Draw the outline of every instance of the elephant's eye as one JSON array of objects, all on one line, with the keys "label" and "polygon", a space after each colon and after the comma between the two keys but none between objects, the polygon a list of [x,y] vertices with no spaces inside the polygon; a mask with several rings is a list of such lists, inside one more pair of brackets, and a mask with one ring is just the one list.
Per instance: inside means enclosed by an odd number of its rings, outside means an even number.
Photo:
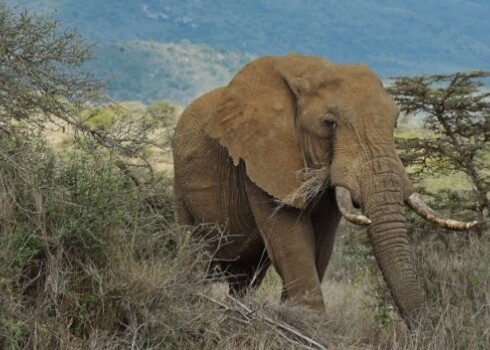
[{"label": "elephant's eye", "polygon": [[335,130],[337,125],[335,121],[327,119],[327,120],[324,121],[324,123],[328,130],[331,131]]}]

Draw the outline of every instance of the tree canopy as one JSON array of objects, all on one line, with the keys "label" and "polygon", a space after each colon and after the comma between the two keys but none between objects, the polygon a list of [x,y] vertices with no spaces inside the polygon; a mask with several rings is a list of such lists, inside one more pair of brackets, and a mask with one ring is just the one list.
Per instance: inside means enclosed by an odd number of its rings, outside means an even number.
[{"label": "tree canopy", "polygon": [[415,173],[434,172],[443,173],[457,171],[464,173],[471,182],[473,189],[474,210],[482,222],[490,207],[489,195],[490,187],[490,175],[488,171],[488,165],[490,154],[490,92],[484,89],[484,79],[490,77],[490,72],[484,71],[474,71],[442,75],[435,75],[395,78],[392,86],[388,89],[404,113],[411,115],[417,114],[422,116],[424,127],[432,132],[432,136],[424,139],[416,137],[404,139],[398,139],[398,145],[402,152],[401,156],[407,166],[411,166]]},{"label": "tree canopy", "polygon": [[58,23],[54,19],[8,8],[4,3],[0,3],[0,72],[0,128],[5,132],[11,132],[12,120],[32,120],[41,116],[43,121],[47,119],[55,121],[60,119],[70,123],[75,123],[74,116],[76,110],[83,106],[86,101],[94,97],[99,90],[100,84],[92,79],[91,74],[83,69],[83,65],[91,56],[91,48],[75,30],[60,32]]}]

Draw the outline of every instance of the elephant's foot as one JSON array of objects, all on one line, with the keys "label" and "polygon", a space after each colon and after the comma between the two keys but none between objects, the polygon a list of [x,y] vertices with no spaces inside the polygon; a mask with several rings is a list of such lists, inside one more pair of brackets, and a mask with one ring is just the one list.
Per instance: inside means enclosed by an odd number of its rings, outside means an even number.
[{"label": "elephant's foot", "polygon": [[300,306],[305,307],[317,313],[321,314],[325,314],[326,311],[324,301],[320,291],[308,291],[299,295],[293,296],[289,296],[287,291],[283,290],[281,297],[281,301],[285,302],[287,305],[296,306]]}]

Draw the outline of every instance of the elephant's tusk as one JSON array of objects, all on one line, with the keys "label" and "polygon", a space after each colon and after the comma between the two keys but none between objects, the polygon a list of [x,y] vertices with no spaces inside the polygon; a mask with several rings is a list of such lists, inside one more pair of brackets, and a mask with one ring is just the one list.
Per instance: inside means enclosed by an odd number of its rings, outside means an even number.
[{"label": "elephant's tusk", "polygon": [[367,217],[355,209],[352,202],[352,198],[349,190],[345,188],[340,186],[336,186],[335,190],[336,194],[336,199],[338,207],[343,217],[347,220],[355,224],[360,225],[366,226],[371,224],[371,220]]},{"label": "elephant's tusk", "polygon": [[408,206],[415,212],[420,216],[430,222],[442,228],[458,231],[470,230],[471,229],[479,224],[478,221],[467,222],[463,222],[445,218],[440,214],[435,211],[426,204],[422,199],[418,193],[414,193],[410,195],[407,201]]}]

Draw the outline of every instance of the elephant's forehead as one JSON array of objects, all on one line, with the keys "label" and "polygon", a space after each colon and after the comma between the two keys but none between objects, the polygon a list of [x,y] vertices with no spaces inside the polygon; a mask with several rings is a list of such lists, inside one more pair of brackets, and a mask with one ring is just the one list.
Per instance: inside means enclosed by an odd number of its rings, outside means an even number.
[{"label": "elephant's forehead", "polygon": [[390,99],[386,93],[378,76],[366,67],[362,68],[355,66],[346,66],[334,69],[328,74],[323,74],[323,77],[318,78],[322,80],[318,84],[317,94],[329,101],[329,96],[340,102],[344,100],[351,105],[357,101],[364,103],[371,101]]},{"label": "elephant's forehead", "polygon": [[368,67],[364,65],[333,65],[322,67],[322,72],[318,74],[316,79],[319,86],[336,85],[336,84],[341,85],[369,85],[373,84],[381,86],[381,81],[377,74],[376,74]]},{"label": "elephant's forehead", "polygon": [[345,74],[339,78],[339,83],[337,89],[344,93],[354,93],[360,96],[368,96],[370,92],[374,91],[379,94],[380,92],[384,92],[381,82],[381,80],[373,73],[352,71],[351,74]]},{"label": "elephant's forehead", "polygon": [[304,101],[303,110],[310,115],[314,115],[319,113],[330,112],[346,120],[354,121],[363,118],[390,119],[395,118],[398,113],[398,109],[395,103],[378,82],[373,80],[363,81],[346,79],[343,84],[338,84],[335,88],[327,87],[318,92],[315,98],[309,101]]},{"label": "elephant's forehead", "polygon": [[377,80],[359,78],[357,79],[344,77],[336,84],[326,86],[319,90],[317,96],[320,98],[316,101],[326,105],[335,105],[339,108],[366,108],[370,105],[389,108],[393,106],[393,102],[392,100]]}]

